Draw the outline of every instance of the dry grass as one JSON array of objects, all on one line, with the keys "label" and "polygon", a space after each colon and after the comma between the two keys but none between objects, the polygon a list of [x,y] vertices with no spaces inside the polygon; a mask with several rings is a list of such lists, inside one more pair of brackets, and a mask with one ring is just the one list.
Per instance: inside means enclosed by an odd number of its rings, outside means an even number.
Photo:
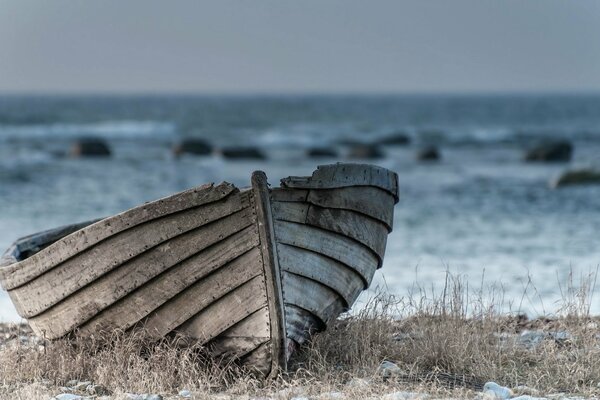
[{"label": "dry grass", "polygon": [[[595,283],[595,274],[576,286],[572,280],[562,289],[563,303],[552,318],[529,320],[522,315],[499,313],[499,296],[493,292],[471,294],[460,279],[449,276],[445,290],[437,296],[421,292],[406,299],[382,294],[375,297],[358,313],[342,317],[296,356],[289,373],[272,382],[260,382],[232,365],[208,358],[200,347],[182,347],[176,338],[150,344],[141,333],[114,333],[111,337],[75,338],[40,345],[16,341],[17,345],[6,345],[0,351],[0,397],[15,398],[48,398],[48,392],[59,393],[57,388],[74,379],[89,380],[107,387],[117,394],[126,392],[175,394],[184,387],[197,393],[195,398],[210,398],[217,393],[227,393],[232,396],[243,395],[291,397],[300,393],[311,396],[334,391],[343,391],[347,398],[364,398],[402,390],[425,391],[439,396],[470,397],[488,380],[510,387],[524,385],[538,389],[543,394],[564,392],[589,396],[600,395],[600,321],[589,314]],[[400,369],[390,376],[383,376],[378,367],[383,360],[393,361]],[[547,335],[532,334],[529,342],[524,331],[543,332]],[[17,337],[25,332],[14,332]]]}]

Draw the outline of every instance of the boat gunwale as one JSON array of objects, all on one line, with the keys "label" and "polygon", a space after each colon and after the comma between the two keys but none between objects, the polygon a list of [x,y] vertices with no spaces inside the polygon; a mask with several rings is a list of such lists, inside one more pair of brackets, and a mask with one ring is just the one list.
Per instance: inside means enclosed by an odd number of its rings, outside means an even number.
[{"label": "boat gunwale", "polygon": [[[115,236],[147,223],[172,216],[199,207],[203,207],[213,203],[219,202],[241,191],[227,181],[215,186],[213,183],[203,185],[190,189],[150,202],[135,207],[106,218],[97,221],[71,233],[59,239],[47,247],[25,259],[10,264],[4,265],[0,264],[0,285],[5,290],[10,291],[22,286],[36,279],[70,259],[75,257],[99,244],[111,239]],[[183,208],[167,213],[161,214],[153,218],[129,225],[118,231],[113,232],[99,240],[95,240],[85,244],[83,248],[78,248],[70,254],[53,263],[51,267],[37,271],[26,273],[24,277],[16,279],[17,283],[6,282],[12,275],[18,273],[22,273],[23,269],[31,268],[35,268],[37,262],[43,265],[41,258],[59,246],[62,246],[64,241],[70,238],[72,239],[92,229],[97,229],[102,225],[107,225],[129,215],[144,209],[149,206],[155,206],[168,200],[172,200],[183,195],[190,194],[203,190],[210,189],[217,190],[220,188],[228,189],[222,195],[209,201]]]}]

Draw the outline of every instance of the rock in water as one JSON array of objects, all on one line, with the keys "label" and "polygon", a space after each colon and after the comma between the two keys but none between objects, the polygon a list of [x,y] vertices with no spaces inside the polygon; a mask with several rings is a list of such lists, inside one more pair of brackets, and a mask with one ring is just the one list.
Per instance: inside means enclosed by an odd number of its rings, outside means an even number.
[{"label": "rock in water", "polygon": [[432,146],[428,146],[418,151],[417,156],[417,160],[424,161],[436,161],[440,159],[441,157],[439,150],[436,147]]},{"label": "rock in water", "polygon": [[338,157],[338,152],[336,149],[329,147],[312,147],[314,148],[309,148],[306,153],[308,157],[314,158],[327,157],[333,158]]},{"label": "rock in water", "polygon": [[551,182],[551,187],[560,187],[570,185],[596,184],[600,184],[600,170],[585,169],[576,170],[568,171],[564,172],[559,178]]},{"label": "rock in water", "polygon": [[557,141],[555,142],[550,142],[542,144],[528,151],[525,156],[525,160],[531,162],[566,162],[570,161],[573,151],[573,147],[571,143],[567,141]]},{"label": "rock in water", "polygon": [[348,158],[359,159],[374,159],[383,158],[384,154],[380,147],[376,145],[370,144],[356,144],[349,147]]},{"label": "rock in water", "polygon": [[70,151],[70,155],[73,157],[107,157],[111,155],[110,149],[107,143],[101,139],[97,138],[81,138],[72,144]]},{"label": "rock in water", "polygon": [[377,143],[381,145],[396,146],[405,146],[411,143],[411,139],[409,135],[399,132],[386,136],[378,140]]},{"label": "rock in water", "polygon": [[223,157],[227,158],[236,159],[257,159],[262,160],[266,159],[266,158],[262,151],[255,147],[238,147],[235,146],[223,148],[221,152]]},{"label": "rock in water", "polygon": [[173,155],[178,156],[183,154],[202,155],[208,155],[212,152],[213,148],[207,141],[201,139],[195,138],[188,138],[184,139],[173,147]]}]

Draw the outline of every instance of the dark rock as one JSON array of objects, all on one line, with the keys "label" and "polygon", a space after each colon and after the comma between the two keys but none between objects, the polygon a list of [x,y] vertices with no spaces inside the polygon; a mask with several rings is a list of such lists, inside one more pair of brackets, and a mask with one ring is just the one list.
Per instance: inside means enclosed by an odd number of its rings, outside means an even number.
[{"label": "dark rock", "polygon": [[383,158],[384,154],[382,150],[378,145],[372,144],[356,144],[349,147],[348,158],[367,159],[372,159]]},{"label": "dark rock", "polygon": [[558,141],[554,142],[550,142],[542,144],[528,151],[525,156],[525,160],[531,162],[566,162],[571,159],[573,148],[572,144],[567,141]]},{"label": "dark rock", "polygon": [[314,148],[309,148],[306,153],[308,157],[314,158],[325,157],[329,157],[331,158],[338,157],[338,152],[336,149],[329,147],[312,147]]},{"label": "dark rock", "polygon": [[417,152],[417,160],[424,161],[436,161],[440,159],[441,155],[439,151],[436,147],[432,146],[429,146],[422,149]]},{"label": "dark rock", "polygon": [[396,146],[405,146],[411,143],[411,139],[408,135],[401,133],[396,133],[391,135],[390,135],[377,140],[377,143],[381,145]]},{"label": "dark rock", "polygon": [[207,155],[211,153],[213,149],[212,145],[204,140],[196,138],[188,138],[184,139],[173,147],[173,155],[178,156],[184,154],[203,155]]},{"label": "dark rock", "polygon": [[109,147],[107,143],[103,140],[99,138],[81,138],[72,144],[70,151],[70,156],[75,157],[106,157],[110,156],[111,152]]},{"label": "dark rock", "polygon": [[223,157],[227,158],[236,159],[254,159],[263,160],[267,158],[262,151],[255,147],[237,147],[229,147],[223,148],[221,152]]},{"label": "dark rock", "polygon": [[596,184],[600,184],[600,170],[584,169],[579,170],[565,171],[558,179],[551,183],[551,186],[556,187],[560,187],[570,185]]}]

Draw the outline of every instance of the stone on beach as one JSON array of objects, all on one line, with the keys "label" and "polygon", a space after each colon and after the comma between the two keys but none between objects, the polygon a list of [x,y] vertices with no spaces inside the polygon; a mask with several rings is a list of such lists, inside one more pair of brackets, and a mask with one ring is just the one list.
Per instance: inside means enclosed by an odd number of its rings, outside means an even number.
[{"label": "stone on beach", "polygon": [[75,157],[107,157],[111,155],[110,149],[107,143],[103,140],[99,138],[81,138],[72,144],[70,151],[70,156]]},{"label": "stone on beach", "polygon": [[401,369],[394,363],[389,361],[384,361],[379,365],[378,370],[378,372],[382,377],[387,378],[401,373]]},{"label": "stone on beach", "polygon": [[163,400],[163,398],[161,395],[153,394],[137,394],[127,393],[127,398],[131,400]]},{"label": "stone on beach", "polygon": [[82,396],[69,393],[64,393],[60,394],[51,399],[52,400],[82,400],[87,398],[82,397]]},{"label": "stone on beach", "polygon": [[494,382],[487,382],[483,388],[483,393],[486,394],[492,395],[494,398],[504,400],[508,399],[514,395],[511,389],[500,385]]},{"label": "stone on beach", "polygon": [[178,156],[183,154],[202,155],[209,155],[213,150],[213,146],[205,140],[196,138],[187,138],[184,139],[173,147],[173,155]]},{"label": "stone on beach", "polygon": [[426,399],[430,397],[430,395],[426,393],[413,392],[403,391],[392,392],[381,397],[381,400],[413,400]]},{"label": "stone on beach", "polygon": [[525,160],[531,162],[565,162],[570,161],[573,150],[573,145],[567,141],[554,141],[541,144],[531,149],[526,153]]}]

